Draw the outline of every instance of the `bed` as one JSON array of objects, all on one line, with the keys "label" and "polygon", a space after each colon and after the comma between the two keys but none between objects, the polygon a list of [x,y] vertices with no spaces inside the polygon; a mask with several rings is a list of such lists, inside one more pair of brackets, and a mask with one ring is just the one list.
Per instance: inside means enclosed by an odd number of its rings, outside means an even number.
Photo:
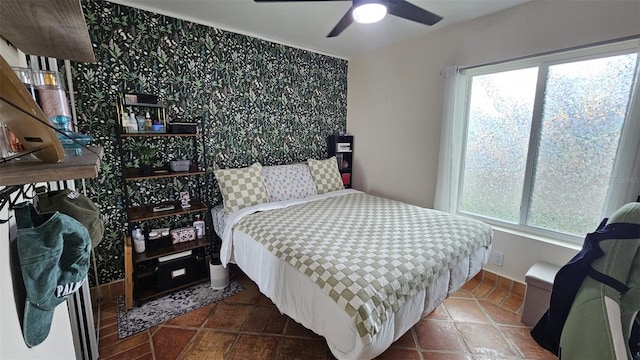
[{"label": "bed", "polygon": [[490,253],[492,232],[488,225],[474,220],[371,195],[353,189],[343,189],[334,158],[301,164],[266,167],[255,164],[247,168],[219,170],[215,171],[225,205],[212,208],[213,227],[222,240],[220,255],[224,265],[235,263],[282,312],[309,329],[324,337],[334,356],[339,359],[370,359],[382,353],[396,340],[481,270]]}]

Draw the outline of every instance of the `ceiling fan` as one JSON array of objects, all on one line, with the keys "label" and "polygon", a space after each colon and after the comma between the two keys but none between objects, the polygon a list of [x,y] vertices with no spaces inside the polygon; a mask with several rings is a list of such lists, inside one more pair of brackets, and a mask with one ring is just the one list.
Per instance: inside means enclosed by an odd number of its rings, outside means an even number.
[{"label": "ceiling fan", "polygon": [[[334,37],[338,35],[343,31],[354,21],[362,23],[373,23],[382,20],[387,13],[423,24],[428,25],[433,25],[442,20],[442,17],[419,7],[405,0],[352,0],[352,6],[326,37]],[[347,1],[345,0],[253,0],[256,2],[281,2],[304,1]]]}]

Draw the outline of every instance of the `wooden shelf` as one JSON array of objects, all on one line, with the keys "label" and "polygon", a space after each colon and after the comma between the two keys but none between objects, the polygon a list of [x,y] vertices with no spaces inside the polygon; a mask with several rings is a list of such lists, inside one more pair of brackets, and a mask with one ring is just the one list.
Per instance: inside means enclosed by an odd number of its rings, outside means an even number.
[{"label": "wooden shelf", "polygon": [[0,5],[0,35],[26,54],[51,57],[81,62],[95,62],[92,44],[82,10],[80,0],[57,0],[53,1],[33,0],[1,0]]},{"label": "wooden shelf", "polygon": [[175,206],[173,210],[154,212],[153,207],[159,204],[154,204],[131,207],[128,211],[129,220],[132,222],[137,222],[183,214],[206,211],[207,207],[198,199],[192,198],[190,202],[191,207],[186,209],[182,209],[179,201],[169,202]]},{"label": "wooden shelf", "polygon": [[84,148],[81,156],[66,156],[61,163],[46,163],[36,159],[19,159],[0,164],[0,186],[18,185],[42,182],[89,178],[93,178],[97,177],[100,166],[100,160],[104,154],[103,147],[90,146],[94,153]]},{"label": "wooden shelf", "polygon": [[202,133],[191,133],[187,134],[177,133],[160,133],[146,132],[144,133],[123,133],[122,132],[121,137],[125,138],[126,137],[202,137]]},{"label": "wooden shelf", "polygon": [[139,169],[135,168],[126,168],[124,172],[126,181],[136,181],[148,179],[152,179],[165,178],[186,176],[201,175],[205,174],[204,170],[203,172],[196,168],[198,167],[194,167],[187,172],[173,172],[167,169],[157,169],[153,171],[163,170],[168,172],[164,173],[155,173],[152,175],[140,175]]},{"label": "wooden shelf", "polygon": [[209,246],[209,242],[207,238],[203,236],[203,238],[192,241],[170,245],[166,247],[152,251],[148,250],[142,253],[135,253],[135,262],[137,263],[150,260],[169,255],[203,247]]},{"label": "wooden shelf", "polygon": [[162,103],[146,103],[130,102],[125,100],[124,102],[124,106],[146,107],[155,108],[163,108],[166,106]]}]

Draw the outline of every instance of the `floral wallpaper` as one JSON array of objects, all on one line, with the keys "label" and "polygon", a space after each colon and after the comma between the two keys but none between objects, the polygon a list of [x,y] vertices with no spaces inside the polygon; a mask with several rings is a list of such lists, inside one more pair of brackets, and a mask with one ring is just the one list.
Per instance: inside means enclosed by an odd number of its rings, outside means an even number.
[{"label": "floral wallpaper", "polygon": [[[127,228],[126,195],[134,204],[174,200],[185,190],[212,206],[222,202],[217,184],[212,173],[213,169],[245,166],[257,161],[265,165],[284,164],[326,157],[326,136],[346,129],[347,61],[128,7],[98,0],[83,0],[82,4],[97,62],[92,64],[71,63],[79,132],[93,135],[95,143],[104,147],[105,152],[99,177],[85,181],[89,195],[100,208],[105,220],[105,237],[96,249],[99,282],[105,283],[124,278],[123,238]],[[168,121],[196,122],[204,136],[191,138],[165,137],[125,138],[120,141],[116,131],[119,124],[117,106],[119,94],[129,92],[159,95],[165,104]],[[129,182],[125,185],[122,176],[122,158],[126,166],[137,166],[137,159],[127,150],[140,141],[147,142],[158,148],[155,164],[160,165],[174,159],[193,159],[206,175]],[[190,215],[158,220],[156,224],[177,227],[194,221]]]}]

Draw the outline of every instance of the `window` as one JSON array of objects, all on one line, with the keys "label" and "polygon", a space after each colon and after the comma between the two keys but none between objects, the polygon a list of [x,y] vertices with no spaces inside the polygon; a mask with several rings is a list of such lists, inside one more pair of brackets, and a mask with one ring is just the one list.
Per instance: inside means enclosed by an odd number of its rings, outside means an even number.
[{"label": "window", "polygon": [[593,231],[614,201],[615,185],[621,182],[639,182],[637,177],[621,176],[634,167],[635,156],[628,156],[629,151],[635,154],[638,148],[637,115],[631,115],[635,94],[638,60],[638,41],[634,41],[472,69],[466,71],[465,104],[465,144],[462,150],[461,177],[457,208],[459,213],[480,217],[486,221],[576,240]]}]

